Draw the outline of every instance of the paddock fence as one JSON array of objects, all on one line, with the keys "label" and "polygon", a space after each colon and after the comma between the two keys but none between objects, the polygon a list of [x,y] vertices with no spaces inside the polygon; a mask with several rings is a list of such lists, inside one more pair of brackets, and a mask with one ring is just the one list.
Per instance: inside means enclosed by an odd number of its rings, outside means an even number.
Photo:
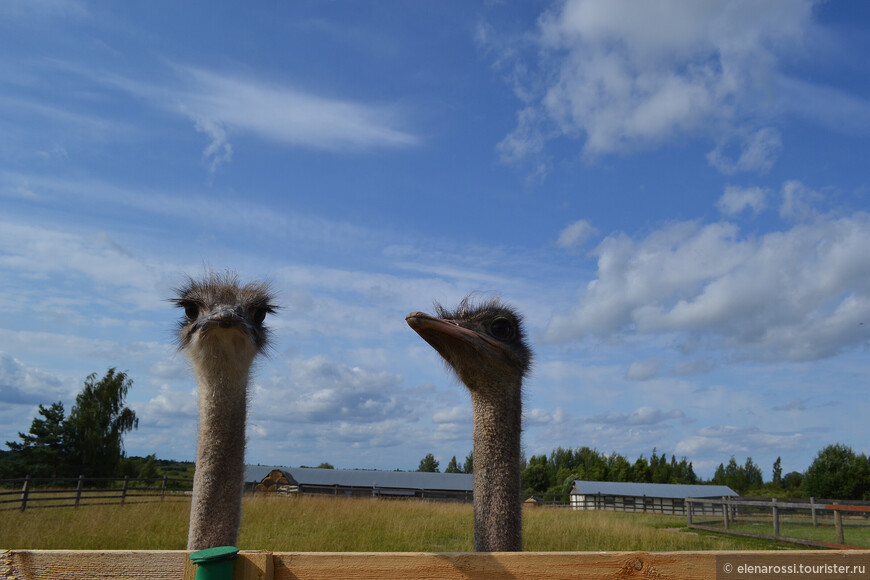
[{"label": "paddock fence", "polygon": [[[607,578],[707,579],[746,578],[738,572],[745,563],[776,562],[781,566],[812,566],[816,571],[832,566],[846,567],[864,577],[870,569],[870,551],[795,551],[784,552],[535,552],[501,553],[298,553],[240,552],[234,563],[233,580],[293,580],[334,579],[395,580],[411,578],[418,580],[456,580],[472,578],[479,580],[578,580]],[[74,551],[0,550],[0,577],[9,580],[30,580],[61,577],[66,580],[143,580],[194,580],[197,566],[190,561],[187,551]],[[816,574],[813,578],[842,577]]]},{"label": "paddock fence", "polygon": [[0,480],[0,510],[24,510],[37,508],[72,507],[165,501],[189,501],[193,483],[188,479],[175,479],[166,477],[150,479],[128,478],[88,478],[80,476],[76,478],[25,478],[6,480]]},{"label": "paddock fence", "polygon": [[774,498],[732,498],[708,499],[688,498],[686,515],[689,528],[749,537],[787,542],[808,546],[841,549],[870,549],[870,502],[851,501],[843,502],[813,498],[782,499]]}]

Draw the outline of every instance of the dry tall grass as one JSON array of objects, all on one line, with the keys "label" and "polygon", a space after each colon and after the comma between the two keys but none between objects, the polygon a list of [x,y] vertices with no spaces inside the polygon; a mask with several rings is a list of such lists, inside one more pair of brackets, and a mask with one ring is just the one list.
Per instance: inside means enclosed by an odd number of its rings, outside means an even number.
[{"label": "dry tall grass", "polygon": [[[444,502],[399,501],[305,496],[297,498],[277,497],[245,497],[239,548],[274,551],[410,551],[443,552],[472,551],[473,519],[471,505]],[[0,549],[185,549],[190,504],[166,502],[117,506],[97,506],[0,512]],[[576,512],[561,509],[537,508],[525,510],[524,519],[524,548],[529,551],[726,550],[769,548],[770,544],[752,543],[737,537],[709,537],[671,530],[685,524],[685,519],[663,516],[598,512]]]}]

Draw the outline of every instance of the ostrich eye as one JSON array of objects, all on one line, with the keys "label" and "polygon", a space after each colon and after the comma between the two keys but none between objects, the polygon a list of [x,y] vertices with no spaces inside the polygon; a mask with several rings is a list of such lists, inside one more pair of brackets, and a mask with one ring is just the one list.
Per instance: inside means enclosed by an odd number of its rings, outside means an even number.
[{"label": "ostrich eye", "polygon": [[264,321],[267,314],[267,308],[257,308],[252,315],[252,319],[255,324],[262,324]]},{"label": "ostrich eye", "polygon": [[514,328],[511,322],[506,318],[501,317],[495,319],[490,326],[490,331],[493,337],[500,340],[507,340],[512,337]]},{"label": "ostrich eye", "polygon": [[186,318],[190,321],[194,321],[198,317],[199,313],[199,309],[197,305],[193,303],[184,303],[183,305],[185,313]]}]

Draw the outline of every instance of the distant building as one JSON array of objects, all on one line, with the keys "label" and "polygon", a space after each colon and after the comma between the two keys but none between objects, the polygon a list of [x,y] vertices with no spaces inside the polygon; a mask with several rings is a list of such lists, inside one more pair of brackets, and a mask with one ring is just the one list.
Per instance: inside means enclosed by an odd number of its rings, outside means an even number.
[{"label": "distant building", "polygon": [[576,510],[602,510],[655,513],[685,515],[686,498],[709,498],[738,497],[737,493],[727,486],[715,485],[696,485],[587,481],[575,480],[570,492],[570,506]]},{"label": "distant building", "polygon": [[472,502],[473,486],[473,475],[467,474],[362,470],[348,470],[259,466],[247,466],[245,475],[246,487],[256,493],[297,493],[400,498],[414,498],[465,501]]}]

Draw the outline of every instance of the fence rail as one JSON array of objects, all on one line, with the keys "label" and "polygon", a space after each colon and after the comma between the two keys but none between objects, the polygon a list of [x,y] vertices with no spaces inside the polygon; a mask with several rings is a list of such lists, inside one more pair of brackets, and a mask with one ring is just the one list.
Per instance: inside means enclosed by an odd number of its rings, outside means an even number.
[{"label": "fence rail", "polygon": [[[521,580],[575,580],[609,578],[707,579],[747,577],[734,566],[733,572],[728,572],[729,563],[750,562],[770,562],[821,566],[833,564],[863,571],[858,577],[865,577],[870,565],[870,551],[794,551],[689,552],[532,552],[510,553],[295,553],[241,552],[234,564],[234,580],[380,579],[451,580],[455,579],[498,580],[506,578]],[[63,578],[67,580],[101,579],[132,580],[152,579],[157,580],[193,580],[197,570],[185,551],[50,551],[0,550],[0,577],[21,580],[48,578]],[[807,577],[834,577],[816,574]]]},{"label": "fence rail", "polygon": [[752,499],[738,498],[704,499],[688,498],[687,503],[687,523],[690,528],[750,537],[788,542],[808,546],[841,549],[870,549],[870,503],[853,501],[847,504],[831,500],[820,500],[812,497],[808,500],[767,498]]},{"label": "fence rail", "polygon": [[76,478],[26,478],[7,480],[0,480],[0,510],[24,510],[36,508],[69,507],[133,503],[140,503],[148,501],[171,501],[186,497],[193,488],[190,480],[168,478],[140,479],[126,477],[122,479],[102,478],[87,478],[80,476]]}]

